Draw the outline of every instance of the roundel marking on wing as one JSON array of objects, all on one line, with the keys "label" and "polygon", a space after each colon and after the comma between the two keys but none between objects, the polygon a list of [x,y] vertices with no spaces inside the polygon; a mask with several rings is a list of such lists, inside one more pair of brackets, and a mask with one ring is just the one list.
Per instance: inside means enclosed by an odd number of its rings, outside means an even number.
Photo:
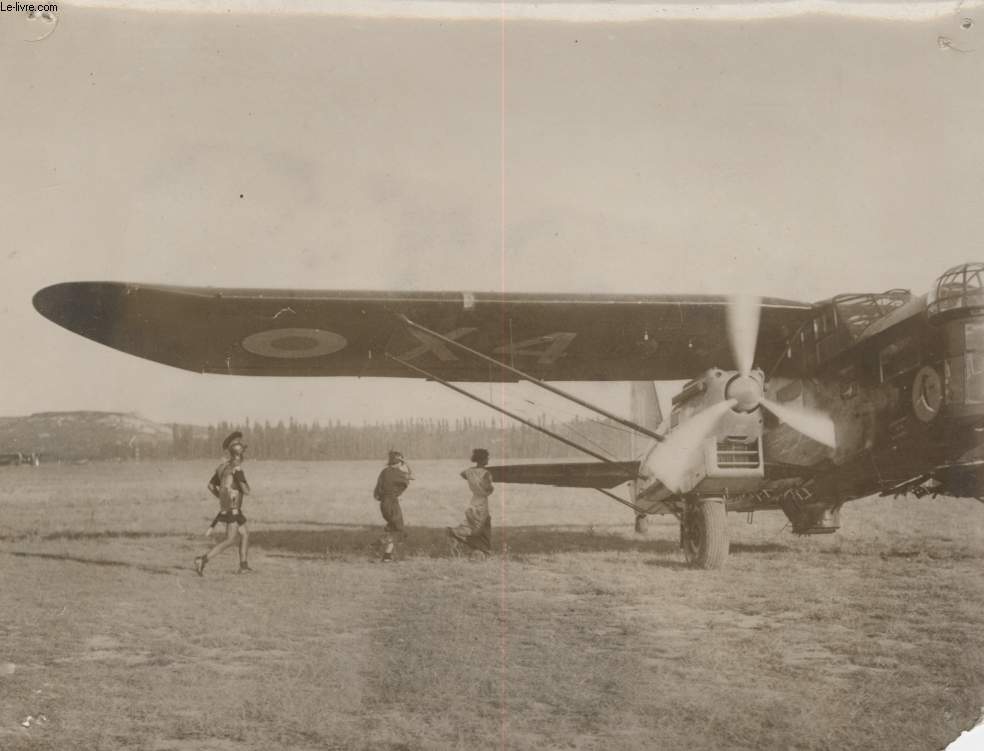
[{"label": "roundel marking on wing", "polygon": [[254,333],[246,337],[242,342],[242,346],[249,352],[266,357],[286,359],[296,359],[317,357],[332,354],[346,347],[348,343],[345,337],[334,332],[310,328],[281,328]]}]

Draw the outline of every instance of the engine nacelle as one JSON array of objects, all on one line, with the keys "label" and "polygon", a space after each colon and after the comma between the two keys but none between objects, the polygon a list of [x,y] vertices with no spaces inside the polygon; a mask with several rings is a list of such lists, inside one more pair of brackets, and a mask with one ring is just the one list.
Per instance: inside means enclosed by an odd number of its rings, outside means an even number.
[{"label": "engine nacelle", "polygon": [[729,437],[747,442],[760,438],[763,425],[762,412],[759,406],[764,390],[764,375],[761,370],[754,370],[746,376],[730,371],[711,369],[695,380],[687,384],[680,393],[672,399],[671,431],[715,405],[730,399],[737,403],[720,417],[715,426],[712,437],[724,438]]},{"label": "engine nacelle", "polygon": [[[764,388],[764,376],[760,370],[754,370],[745,376],[735,372],[712,369],[686,385],[673,399],[670,433],[695,429],[704,437],[690,454],[673,457],[673,461],[680,463],[680,493],[720,494],[724,492],[740,492],[753,488],[764,475],[762,444],[763,416],[759,404]],[[641,464],[644,476],[647,463],[661,451],[667,451],[666,444],[655,444]],[[641,491],[658,484],[653,477],[642,484]],[[731,408],[725,408],[724,403],[731,401]],[[700,424],[710,419],[711,424]]]}]

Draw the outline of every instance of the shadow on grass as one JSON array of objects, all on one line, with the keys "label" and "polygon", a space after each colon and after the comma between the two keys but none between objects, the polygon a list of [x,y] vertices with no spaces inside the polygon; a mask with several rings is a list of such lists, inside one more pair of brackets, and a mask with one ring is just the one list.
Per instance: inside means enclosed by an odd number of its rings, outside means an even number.
[{"label": "shadow on grass", "polygon": [[44,540],[77,540],[100,539],[133,539],[154,538],[173,537],[176,535],[172,532],[152,532],[130,531],[108,531],[86,532],[65,531],[47,534],[41,537]]},{"label": "shadow on grass", "polygon": [[170,567],[159,567],[114,560],[84,558],[65,554],[37,553],[15,551],[8,554],[16,557],[27,558],[38,558],[79,563],[104,567],[123,568],[129,568],[155,574],[171,574],[175,571],[185,570],[187,567],[174,566]]},{"label": "shadow on grass", "polygon": [[962,561],[978,559],[980,556],[970,551],[957,549],[936,549],[931,547],[917,550],[899,550],[893,549],[878,553],[883,560],[896,559],[915,560],[924,559],[934,561]]},{"label": "shadow on grass", "polygon": [[788,552],[792,549],[785,545],[774,543],[732,543],[730,547],[731,554],[763,554]]},{"label": "shadow on grass", "polygon": [[0,535],[0,542],[20,542],[34,540],[52,541],[57,540],[69,540],[78,541],[108,539],[131,539],[160,538],[181,536],[176,532],[111,531],[107,530],[90,532],[76,531],[62,531],[41,535],[29,533],[25,533],[14,535]]},{"label": "shadow on grass", "polygon": [[[581,527],[548,527],[526,526],[500,528],[493,531],[492,546],[494,554],[500,554],[504,544],[510,558],[520,561],[530,556],[585,552],[624,553],[642,553],[659,556],[645,560],[646,565],[665,568],[684,567],[677,539],[619,536]],[[250,531],[250,546],[278,554],[307,558],[361,558],[378,556],[376,545],[381,535],[381,526],[334,525],[323,529],[264,529]],[[446,527],[412,527],[407,530],[405,541],[398,548],[398,557],[421,556],[436,559],[451,557]],[[167,574],[185,570],[185,566],[162,567],[116,560],[84,557],[60,553],[12,551],[11,556],[66,561],[102,567],[129,568],[155,574]],[[44,536],[44,540],[82,540],[182,537],[175,534],[107,531],[56,533]],[[787,552],[789,547],[772,543],[754,544],[732,543],[731,554],[765,554]]]},{"label": "shadow on grass", "polygon": [[[589,529],[577,528],[509,527],[493,530],[492,549],[501,552],[504,542],[510,556],[522,556],[544,554],[598,552],[634,552],[671,555],[680,551],[677,539],[632,538],[594,532]],[[381,535],[381,527],[362,527],[354,528],[332,528],[320,530],[253,530],[250,535],[251,546],[306,556],[319,556],[327,554],[340,557],[365,555]],[[405,554],[441,558],[450,556],[446,528],[408,527],[403,547]],[[733,554],[758,554],[784,552],[789,548],[776,544],[737,544],[730,546]]]}]

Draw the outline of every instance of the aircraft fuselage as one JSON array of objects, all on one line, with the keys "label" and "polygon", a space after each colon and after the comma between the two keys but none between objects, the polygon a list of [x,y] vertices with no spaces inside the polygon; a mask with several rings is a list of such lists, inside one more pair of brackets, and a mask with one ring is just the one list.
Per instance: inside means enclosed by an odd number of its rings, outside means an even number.
[{"label": "aircraft fuselage", "polygon": [[[940,307],[933,298],[892,295],[883,298],[896,308],[873,323],[849,319],[861,296],[845,296],[816,306],[816,316],[789,338],[787,350],[765,380],[764,395],[778,404],[823,413],[833,420],[836,448],[828,448],[782,422],[760,406],[745,412],[737,405],[727,412],[699,451],[687,459],[681,491],[674,493],[654,478],[642,477],[634,486],[636,502],[658,511],[679,511],[682,498],[722,497],[731,511],[783,508],[793,521],[795,532],[823,532],[837,529],[836,511],[843,502],[875,493],[925,492],[984,498],[984,316],[979,305]],[[687,385],[675,401],[670,431],[682,429],[687,421],[730,396],[729,385],[736,383],[737,373],[711,369]],[[642,463],[643,475],[649,458],[664,447],[656,443]]]}]

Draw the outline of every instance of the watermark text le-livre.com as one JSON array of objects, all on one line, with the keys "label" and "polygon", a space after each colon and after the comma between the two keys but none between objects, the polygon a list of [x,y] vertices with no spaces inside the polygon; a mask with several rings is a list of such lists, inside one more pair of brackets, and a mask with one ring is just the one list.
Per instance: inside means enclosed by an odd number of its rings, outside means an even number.
[{"label": "watermark text le-livre.com", "polygon": [[13,3],[0,0],[0,13],[7,12],[21,12],[31,14],[54,13],[58,12],[58,8],[57,4],[41,4],[14,2]]}]

